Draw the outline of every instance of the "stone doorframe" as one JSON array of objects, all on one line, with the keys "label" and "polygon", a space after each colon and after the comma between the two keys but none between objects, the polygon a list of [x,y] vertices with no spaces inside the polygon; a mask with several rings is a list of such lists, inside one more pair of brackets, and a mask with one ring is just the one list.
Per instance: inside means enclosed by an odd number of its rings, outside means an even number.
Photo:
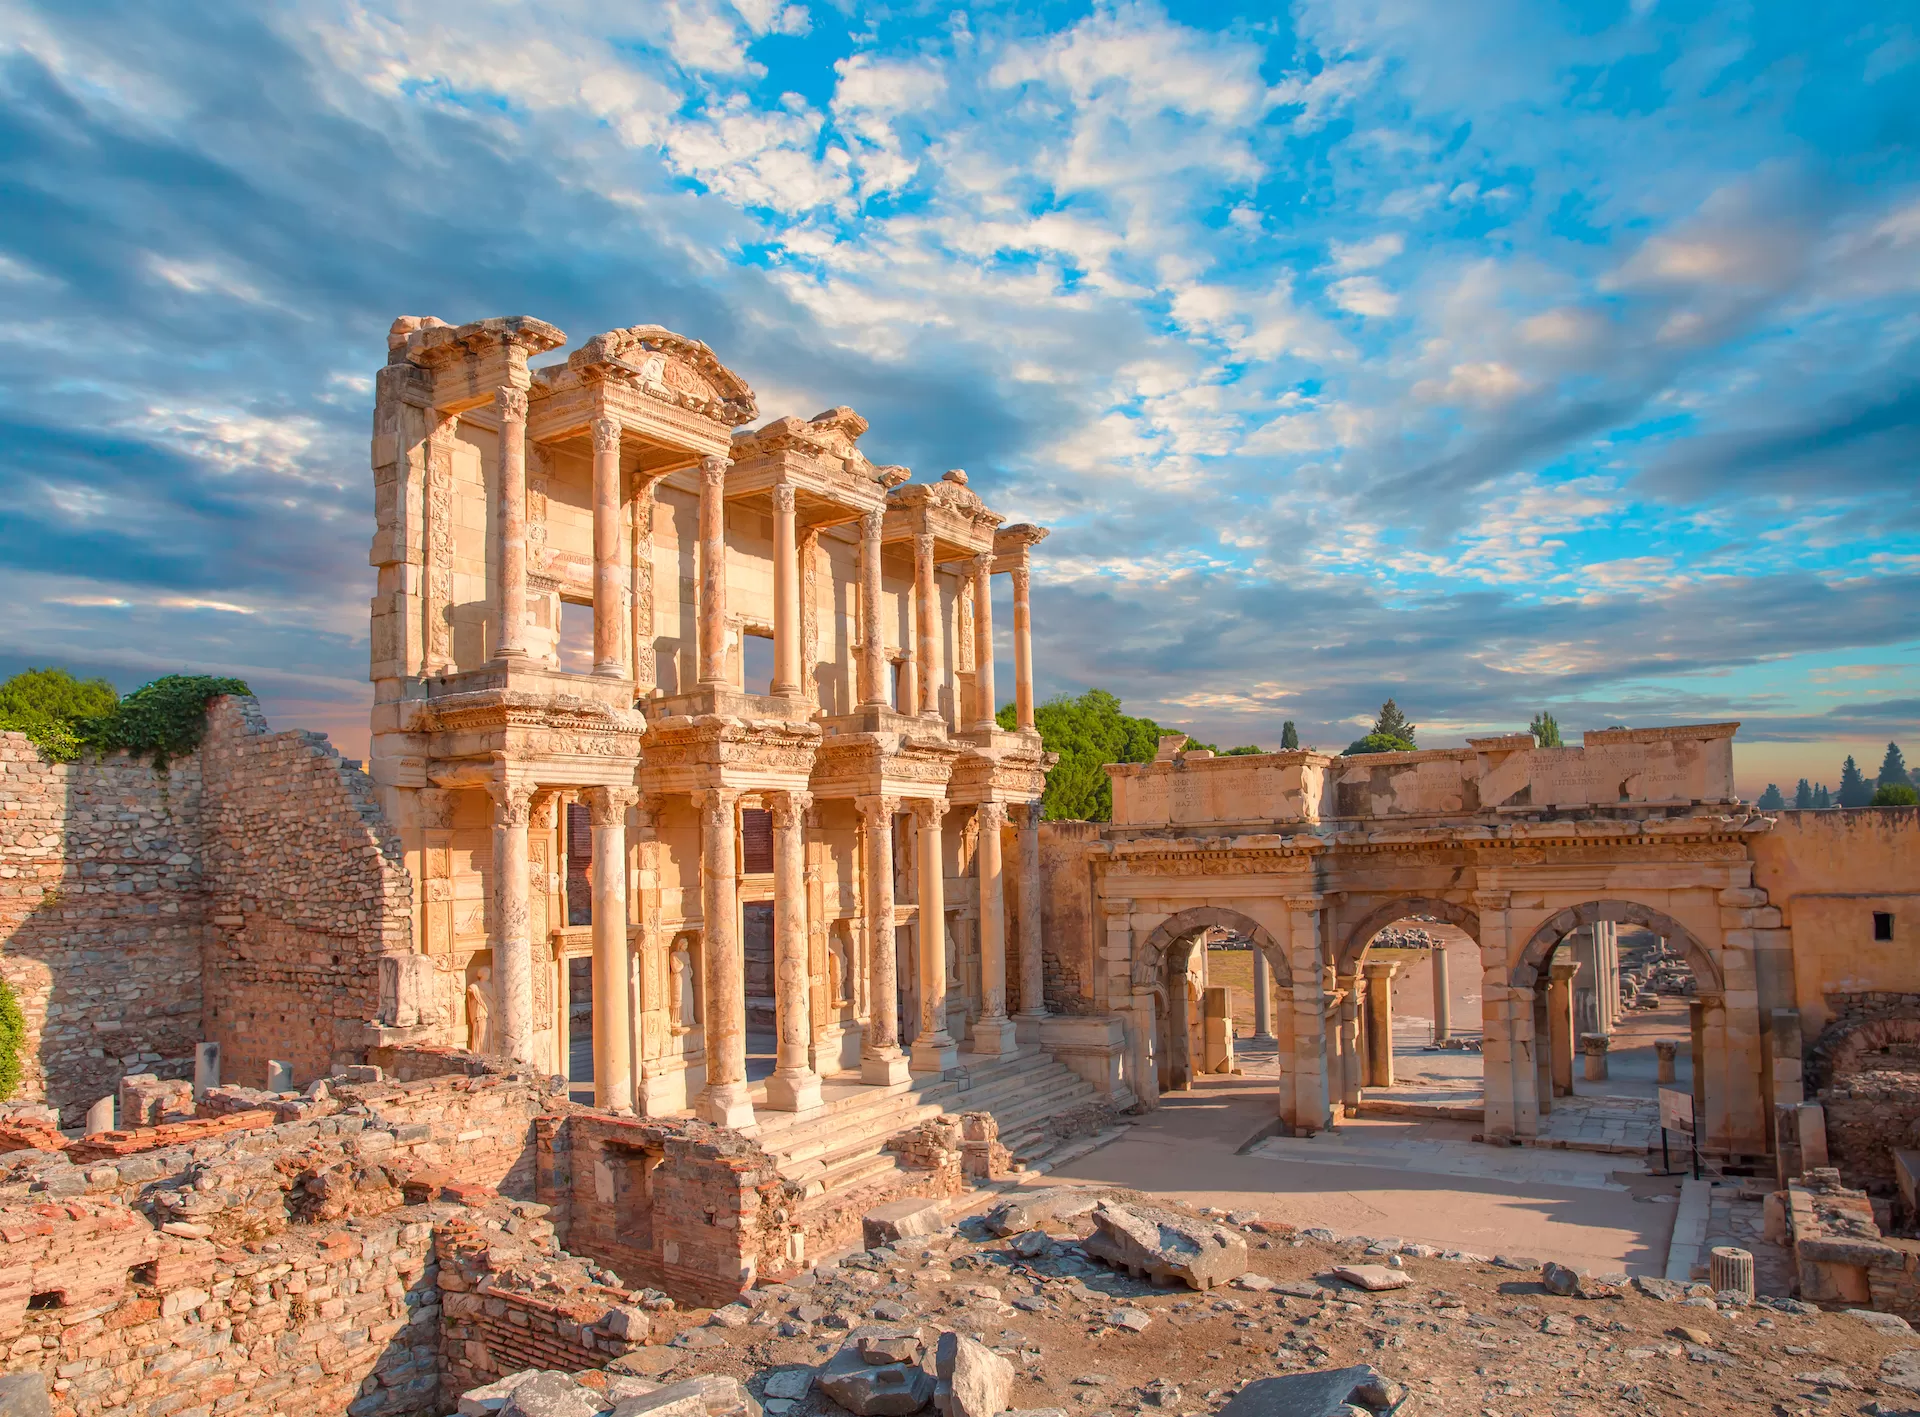
[{"label": "stone doorframe", "polygon": [[[1187,908],[1160,922],[1132,955],[1132,983],[1137,997],[1143,990],[1159,990],[1166,1003],[1164,1035],[1155,1038],[1155,1057],[1163,1046],[1169,1063],[1169,1091],[1191,1087],[1192,1071],[1190,1052],[1191,1025],[1186,988],[1172,988],[1171,971],[1176,964],[1184,967],[1193,944],[1206,929],[1219,926],[1248,937],[1267,960],[1274,987],[1284,1002],[1293,994],[1294,973],[1286,951],[1267,928],[1253,918],[1232,908],[1212,905]],[[1278,1040],[1282,1094],[1291,1086],[1291,1063],[1294,1051],[1294,1011],[1286,1002],[1271,1011],[1275,1036]],[[1158,1034],[1162,1015],[1156,1010],[1155,1025]]]}]

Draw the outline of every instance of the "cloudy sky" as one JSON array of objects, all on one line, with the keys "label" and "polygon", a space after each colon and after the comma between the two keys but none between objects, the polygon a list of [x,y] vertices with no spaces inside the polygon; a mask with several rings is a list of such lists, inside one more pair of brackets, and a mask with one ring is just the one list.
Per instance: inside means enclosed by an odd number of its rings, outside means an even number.
[{"label": "cloudy sky", "polygon": [[1224,743],[1275,743],[1287,717],[1310,743],[1343,745],[1391,692],[1435,747],[1553,710],[1567,729],[1741,718],[1741,786],[1837,776],[1839,755],[1920,735],[1920,38],[1906,4],[1317,0],[1265,7],[713,1],[0,3],[0,597],[0,672],[53,661],[132,685],[179,668],[247,676],[279,724],[326,727],[350,754],[365,745],[369,382],[394,315],[537,314],[574,336],[649,321],[701,337],[756,387],[766,417],[851,403],[870,419],[869,452],[929,477],[963,466],[996,508],[1051,525],[1035,597],[1042,692],[1109,687],[1131,707]]}]

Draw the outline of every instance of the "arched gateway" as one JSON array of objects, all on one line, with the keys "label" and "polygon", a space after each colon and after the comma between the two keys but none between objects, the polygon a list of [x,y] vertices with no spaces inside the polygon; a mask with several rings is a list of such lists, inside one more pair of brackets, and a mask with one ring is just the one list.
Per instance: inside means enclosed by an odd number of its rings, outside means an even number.
[{"label": "arched gateway", "polygon": [[1775,1098],[1755,980],[1789,944],[1754,877],[1750,840],[1772,824],[1733,801],[1728,743],[1734,724],[1588,735],[1585,749],[1536,749],[1529,736],[1475,741],[1471,748],[1338,759],[1303,751],[1219,759],[1198,752],[1114,767],[1114,824],[1084,844],[1106,978],[1090,989],[1128,1020],[1128,1081],[1146,1106],[1158,1100],[1163,1049],[1176,1046],[1170,973],[1209,925],[1225,925],[1251,938],[1270,960],[1281,1001],[1278,1117],[1295,1136],[1332,1126],[1345,1079],[1339,1006],[1354,997],[1366,946],[1384,925],[1415,915],[1446,922],[1473,938],[1480,954],[1486,1136],[1522,1139],[1540,1133],[1543,960],[1572,933],[1603,921],[1649,928],[1682,952],[1697,981],[1695,1055],[1704,1084],[1703,1146],[1744,1158],[1769,1152],[1768,1117]]}]

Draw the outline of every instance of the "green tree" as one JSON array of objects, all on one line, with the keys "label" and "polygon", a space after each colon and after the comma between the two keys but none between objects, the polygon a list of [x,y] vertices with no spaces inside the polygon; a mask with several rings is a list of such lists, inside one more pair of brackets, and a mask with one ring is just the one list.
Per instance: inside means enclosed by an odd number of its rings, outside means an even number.
[{"label": "green tree", "polygon": [[1386,752],[1415,750],[1415,725],[1408,721],[1391,696],[1382,706],[1373,729],[1363,738],[1355,740],[1345,751],[1344,756]]},{"label": "green tree", "polygon": [[17,1088],[22,1070],[22,1053],[26,1032],[25,1019],[12,985],[4,976],[0,976],[0,1103],[10,1099]]},{"label": "green tree", "polygon": [[1297,750],[1299,746],[1299,739],[1295,724],[1291,719],[1284,722],[1281,740],[1281,751],[1288,751]]},{"label": "green tree", "polygon": [[1838,807],[1853,808],[1869,805],[1874,790],[1865,780],[1852,756],[1848,755],[1845,760],[1839,786],[1836,794]]},{"label": "green tree", "polygon": [[1530,730],[1539,746],[1543,748],[1555,748],[1564,746],[1557,721],[1551,713],[1543,711],[1535,714],[1530,726]]},{"label": "green tree", "polygon": [[120,699],[114,687],[104,679],[79,680],[63,668],[30,668],[0,683],[0,729],[24,732],[50,761],[71,761],[78,757],[97,723],[113,713]]},{"label": "green tree", "polygon": [[1761,810],[1779,810],[1784,808],[1785,804],[1784,798],[1778,785],[1774,783],[1769,783],[1755,805]]},{"label": "green tree", "polygon": [[1799,779],[1795,789],[1794,808],[1801,810],[1806,810],[1814,808],[1816,804],[1814,789],[1807,778]]},{"label": "green tree", "polygon": [[1266,751],[1256,745],[1247,745],[1227,749],[1219,756],[1237,756],[1262,754]]},{"label": "green tree", "polygon": [[[1110,821],[1112,812],[1111,784],[1102,767],[1111,762],[1146,762],[1154,759],[1163,729],[1151,719],[1125,714],[1119,699],[1105,690],[1093,689],[1075,698],[1062,695],[1037,706],[1035,723],[1047,751],[1059,754],[1059,761],[1048,775],[1042,799],[1044,819]],[[1008,705],[996,717],[1003,728],[1013,728],[1013,709]]]},{"label": "green tree", "polygon": [[1904,785],[1912,788],[1913,783],[1905,763],[1903,754],[1897,743],[1889,742],[1876,781],[1876,786]]},{"label": "green tree", "polygon": [[1920,803],[1920,795],[1912,785],[1904,783],[1891,783],[1877,787],[1869,805],[1877,807],[1888,806],[1913,806]]},{"label": "green tree", "polygon": [[1833,798],[1832,794],[1825,784],[1817,784],[1814,793],[1814,805],[1816,809],[1830,809],[1833,805]]}]

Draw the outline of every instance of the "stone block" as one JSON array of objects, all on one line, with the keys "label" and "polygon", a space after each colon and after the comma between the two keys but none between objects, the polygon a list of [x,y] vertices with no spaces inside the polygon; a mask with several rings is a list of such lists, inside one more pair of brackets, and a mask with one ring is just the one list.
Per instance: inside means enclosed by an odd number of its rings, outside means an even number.
[{"label": "stone block", "polygon": [[43,1374],[29,1371],[0,1375],[0,1417],[51,1417],[51,1404],[46,1380]]},{"label": "stone block", "polygon": [[934,1396],[935,1380],[919,1366],[906,1364],[870,1365],[856,1349],[844,1346],[816,1375],[816,1383],[821,1392],[857,1417],[907,1417],[927,1406]]},{"label": "stone block", "polygon": [[1360,1364],[1345,1368],[1316,1371],[1258,1380],[1246,1385],[1219,1410],[1219,1417],[1355,1417],[1355,1411],[1377,1415],[1393,1409],[1404,1393],[1370,1365]]},{"label": "stone block", "polygon": [[933,1401],[944,1417],[997,1417],[1006,1408],[1015,1372],[1010,1362],[975,1340],[950,1331],[941,1334],[936,1347],[936,1384]]},{"label": "stone block", "polygon": [[865,1245],[871,1248],[900,1239],[934,1234],[946,1228],[945,1208],[939,1199],[916,1199],[886,1202],[865,1213],[862,1218],[862,1232]]},{"label": "stone block", "polygon": [[1227,1282],[1247,1269],[1248,1250],[1244,1238],[1229,1228],[1155,1207],[1105,1204],[1092,1212],[1096,1231],[1083,1242],[1083,1248],[1092,1257],[1119,1269],[1165,1282],[1177,1279],[1200,1291]]}]

